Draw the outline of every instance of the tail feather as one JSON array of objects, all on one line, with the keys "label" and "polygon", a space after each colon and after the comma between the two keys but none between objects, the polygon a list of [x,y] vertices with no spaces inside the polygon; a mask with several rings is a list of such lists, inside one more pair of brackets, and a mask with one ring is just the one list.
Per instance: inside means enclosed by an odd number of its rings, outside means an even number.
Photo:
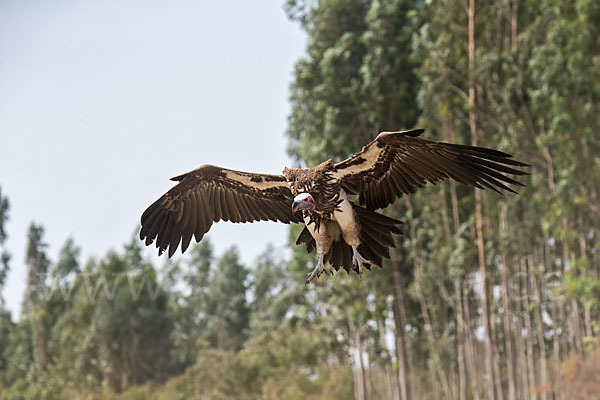
[{"label": "tail feather", "polygon": [[390,258],[389,248],[378,242],[374,239],[365,235],[363,236],[364,240],[359,247],[359,253],[361,248],[367,247],[371,249],[377,255],[382,258]]},{"label": "tail feather", "polygon": [[[361,233],[360,237],[361,243],[358,249],[359,253],[372,262],[372,264],[382,267],[383,260],[390,258],[389,249],[395,247],[393,234],[401,234],[402,232],[399,226],[402,222],[371,210],[355,205],[354,206],[354,211],[361,228]],[[352,260],[352,248],[344,241],[343,236],[340,235],[339,239],[333,242],[330,250],[324,257],[325,262],[331,264],[333,268],[337,271],[341,268],[345,269],[348,273],[353,269]],[[306,225],[298,238],[296,244],[306,244],[308,253],[311,253],[316,247],[316,243]],[[370,269],[369,265],[366,269]]]},{"label": "tail feather", "polygon": [[339,240],[334,243],[332,248],[329,253],[331,254],[330,264],[335,266],[336,265],[343,265],[343,250],[342,248],[343,244],[343,240]]},{"label": "tail feather", "polygon": [[380,243],[386,247],[394,248],[395,244],[394,239],[391,232],[382,232],[377,230],[369,224],[361,224],[361,228],[363,235],[368,236],[372,239]]}]

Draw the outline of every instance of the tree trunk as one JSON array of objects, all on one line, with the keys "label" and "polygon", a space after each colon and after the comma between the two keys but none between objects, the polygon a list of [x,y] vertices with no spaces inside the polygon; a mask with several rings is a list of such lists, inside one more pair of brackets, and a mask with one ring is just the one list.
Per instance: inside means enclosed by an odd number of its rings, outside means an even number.
[{"label": "tree trunk", "polygon": [[420,252],[417,246],[416,235],[413,216],[412,204],[409,198],[405,196],[405,202],[409,212],[408,222],[409,220],[410,242],[413,258],[413,265],[415,273],[415,289],[421,308],[425,325],[427,326],[426,331],[431,348],[431,352],[434,365],[433,367],[441,382],[443,394],[445,399],[452,399],[452,393],[447,376],[441,367],[441,358],[438,351],[438,347],[439,341],[435,338],[433,321],[431,320],[428,307],[419,282],[420,266]]},{"label": "tree trunk", "polygon": [[385,378],[386,385],[387,399],[393,400],[397,398],[394,393],[392,373],[390,369],[390,359],[389,355],[385,341],[386,331],[385,326],[385,322],[383,317],[377,319],[377,321],[379,332],[380,345],[382,349],[382,357],[381,357],[384,361],[383,366],[383,370]]},{"label": "tree trunk", "polygon": [[[109,331],[104,322],[99,322],[99,334],[100,338],[98,351],[100,360],[100,370],[102,377],[102,386],[111,390],[117,393],[120,391],[121,385],[119,381],[117,373],[118,373],[111,356],[111,345],[112,345]],[[107,306],[106,302],[102,302],[101,307]]]},{"label": "tree trunk", "polygon": [[518,19],[518,0],[512,0],[511,5],[511,47],[512,51],[517,51],[518,37],[517,25]]},{"label": "tree trunk", "polygon": [[[587,301],[584,305],[584,318],[585,332],[583,336],[592,337],[592,322],[590,305]],[[580,233],[579,234],[580,256],[583,259],[587,259],[587,245],[586,241],[585,236],[582,232],[583,232],[585,228],[583,222],[581,218],[579,218],[578,221]],[[586,277],[589,276],[589,271],[585,270],[584,273]]]},{"label": "tree trunk", "polygon": [[458,381],[459,385],[458,392],[458,400],[467,400],[467,381],[465,353],[466,330],[463,311],[462,300],[462,287],[460,283],[460,278],[455,281],[456,304],[457,322],[457,353],[458,375]]},{"label": "tree trunk", "polygon": [[[572,335],[573,345],[577,354],[583,355],[583,343],[580,316],[579,304],[575,298],[571,302],[571,313]],[[572,263],[575,259],[575,254],[570,252],[570,259]]]},{"label": "tree trunk", "polygon": [[392,255],[392,274],[394,286],[394,318],[396,330],[396,348],[398,364],[398,380],[401,400],[407,400],[411,399],[410,376],[408,350],[406,344],[405,331],[406,321],[406,317],[404,305],[404,289],[401,275],[399,269],[397,257],[397,253],[393,250]]},{"label": "tree trunk", "polygon": [[561,392],[560,381],[561,371],[560,342],[558,336],[558,310],[557,301],[553,299],[552,303],[552,307],[553,335],[553,350],[554,372],[554,377],[553,381],[554,385],[554,392],[556,400],[561,400]]},{"label": "tree trunk", "polygon": [[465,319],[466,332],[466,354],[470,371],[469,375],[471,378],[471,384],[474,400],[480,400],[480,388],[482,388],[480,376],[480,369],[477,363],[477,359],[478,359],[471,330],[472,325],[470,315],[470,307],[468,299],[468,295],[463,295],[463,311]]},{"label": "tree trunk", "polygon": [[581,334],[580,315],[579,306],[577,300],[573,299],[571,302],[571,322],[573,329],[572,333],[573,337],[572,339],[574,348],[577,354],[582,355],[583,353],[583,343]]},{"label": "tree trunk", "polygon": [[[481,278],[483,284],[482,293],[483,327],[485,350],[486,382],[487,397],[492,400],[495,400],[493,361],[492,348],[489,319],[489,308],[485,254],[483,231],[483,222],[481,204],[481,192],[476,188],[475,191],[475,208],[476,230],[478,256]],[[469,66],[468,70],[469,92],[468,100],[469,116],[469,124],[471,136],[471,145],[477,146],[477,129],[475,111],[475,0],[469,0],[467,12],[468,18],[468,60]]]},{"label": "tree trunk", "polygon": [[34,357],[35,365],[39,372],[44,371],[46,367],[48,359],[47,354],[47,336],[46,329],[44,325],[44,321],[40,315],[35,315],[33,318],[33,329]]},{"label": "tree trunk", "polygon": [[529,395],[532,400],[537,400],[537,395],[535,373],[533,347],[533,329],[531,321],[529,299],[529,279],[530,277],[528,269],[527,261],[523,258],[521,268],[521,272],[525,278],[524,287],[522,287],[522,295],[524,302],[524,326],[527,332],[527,335],[525,340],[526,344],[527,362],[527,368],[529,384]]},{"label": "tree trunk", "polygon": [[433,330],[434,328],[433,323],[429,315],[429,311],[419,283],[417,281],[417,277],[415,277],[415,287],[421,308],[425,324],[427,325],[426,331],[429,342],[430,342],[431,350],[435,373],[440,380],[444,396],[442,397],[446,399],[451,399],[453,398],[448,379],[441,366],[441,359],[438,350],[438,344],[439,342],[435,337]]},{"label": "tree trunk", "polygon": [[517,366],[516,370],[521,372],[516,374],[516,390],[518,399],[529,399],[528,365],[526,355],[526,348],[525,341],[523,337],[523,308],[522,304],[523,294],[523,289],[519,286],[524,282],[522,278],[521,280],[514,282],[512,288],[515,290],[511,291],[515,297],[515,307],[517,319],[515,319],[515,341],[517,360]]},{"label": "tree trunk", "polygon": [[540,383],[541,387],[540,396],[541,400],[546,400],[546,395],[548,387],[548,380],[546,360],[546,350],[544,334],[544,328],[542,316],[542,310],[541,301],[542,303],[541,293],[534,273],[532,270],[532,280],[534,291],[534,295],[535,313],[538,341],[540,364]]},{"label": "tree trunk", "polygon": [[445,238],[448,242],[450,240],[451,236],[449,218],[447,207],[446,197],[446,184],[442,183],[440,186],[440,192],[439,190],[440,198],[440,203],[441,205],[440,210],[442,218],[443,225]]},{"label": "tree trunk", "polygon": [[[504,249],[501,249],[501,255],[502,269],[501,273],[502,287],[502,299],[504,311],[504,321],[506,356],[508,383],[508,400],[516,400],[515,372],[513,337],[513,332],[511,319],[512,309],[510,302],[509,291],[509,278],[510,272],[506,254]],[[500,215],[499,234],[501,238],[504,236],[506,229],[506,206],[503,206]]]},{"label": "tree trunk", "polygon": [[504,399],[504,393],[502,385],[501,375],[500,370],[500,363],[499,348],[498,344],[495,314],[492,308],[491,312],[490,325],[490,333],[492,354],[493,360],[492,358],[493,376],[496,394],[497,399]]},{"label": "tree trunk", "polygon": [[585,331],[585,336],[589,337],[589,338],[593,337],[592,324],[591,312],[591,308],[590,304],[586,302],[584,305],[584,311]]},{"label": "tree trunk", "polygon": [[357,328],[351,323],[349,323],[349,331],[351,339],[356,350],[357,354],[356,364],[354,369],[355,385],[355,400],[367,400],[367,393],[365,371],[363,360],[362,344],[358,328]]},{"label": "tree trunk", "polygon": [[129,369],[127,353],[127,345],[122,343],[121,348],[121,391],[126,391],[129,386],[129,379],[128,375]]}]

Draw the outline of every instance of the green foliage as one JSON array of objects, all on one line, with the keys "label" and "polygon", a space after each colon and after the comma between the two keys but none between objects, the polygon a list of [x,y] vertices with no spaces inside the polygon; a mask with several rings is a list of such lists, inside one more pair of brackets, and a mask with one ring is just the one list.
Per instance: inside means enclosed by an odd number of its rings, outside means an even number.
[{"label": "green foliage", "polygon": [[264,252],[258,258],[250,275],[250,281],[249,290],[251,299],[250,310],[249,333],[251,337],[262,332],[276,330],[285,319],[286,315],[298,294],[294,290],[294,281],[291,277],[285,261],[278,255],[276,250],[272,245],[268,245]]},{"label": "green foliage", "polygon": [[41,225],[37,225],[31,222],[27,235],[27,241],[25,257],[25,262],[28,267],[28,272],[26,288],[23,305],[23,314],[30,311],[43,300],[43,295],[46,284],[46,277],[50,262],[46,253],[47,244],[43,241],[44,229]]},{"label": "green foliage", "polygon": [[2,195],[2,191],[0,186],[0,308],[3,304],[2,291],[10,268],[9,263],[10,259],[10,255],[4,248],[4,243],[8,237],[5,226],[8,220],[8,216],[10,205],[8,199]]},{"label": "green foliage", "polygon": [[7,333],[7,336],[2,335],[3,355],[6,369],[2,368],[2,386],[7,387],[15,386],[19,387],[24,386],[24,383],[33,364],[33,351],[31,338],[32,334],[30,324],[28,323],[22,323],[16,324],[11,321],[9,314],[3,314],[3,331]]},{"label": "green foliage", "polygon": [[208,313],[213,317],[209,319],[207,327],[208,338],[212,346],[218,349],[239,350],[245,339],[245,332],[248,328],[249,312],[246,296],[246,283],[248,272],[244,266],[239,262],[237,250],[233,248],[225,252],[222,257],[218,260],[217,265],[208,287]]},{"label": "green foliage", "polygon": [[286,329],[279,332],[273,332],[250,342],[244,350],[238,353],[213,349],[199,351],[197,363],[182,374],[168,382],[158,390],[147,385],[133,388],[116,397],[103,396],[104,399],[117,398],[122,400],[143,398],[150,400],[192,399],[205,400],[228,399],[308,399],[319,400],[343,398],[353,398],[352,375],[347,367],[325,367],[321,364],[327,352],[319,346],[319,339],[306,329]]},{"label": "green foliage", "polygon": [[[169,310],[173,320],[173,329],[171,333],[171,359],[175,370],[181,372],[186,368],[194,364],[197,356],[198,350],[207,346],[207,340],[208,308],[209,304],[208,289],[210,275],[213,262],[213,250],[209,239],[205,238],[199,245],[192,248],[187,260],[187,269],[184,271],[179,264],[174,264],[168,272],[168,282],[165,282],[165,289],[170,291]],[[188,293],[183,293],[177,289],[177,282],[185,282]]]},{"label": "green foliage", "polygon": [[295,80],[291,88],[292,113],[289,118],[288,136],[290,140],[289,153],[300,163],[315,165],[328,158],[338,160],[346,157],[374,138],[379,131],[412,127],[418,115],[415,99],[418,85],[414,72],[417,63],[409,58],[411,34],[418,26],[416,15],[408,11],[415,7],[416,1],[400,0],[383,2],[349,1],[321,1],[318,7],[307,9],[306,4],[289,1],[286,8],[289,16],[301,21],[309,36],[307,55],[296,64]]},{"label": "green foliage", "polygon": [[75,244],[73,238],[68,238],[63,247],[60,251],[58,260],[51,270],[51,276],[52,278],[61,280],[66,279],[79,272],[80,268],[78,259],[81,251],[79,247]]},{"label": "green foliage", "polygon": [[[68,238],[55,263],[48,258],[43,226],[30,224],[26,253],[27,283],[22,318],[16,323],[0,304],[0,400],[51,398],[118,399],[294,399],[386,398],[398,393],[402,366],[409,382],[408,398],[442,398],[444,377],[458,394],[460,362],[468,370],[464,398],[482,397],[484,363],[480,280],[476,239],[473,189],[445,182],[423,188],[384,212],[406,222],[391,261],[360,278],[342,271],[305,287],[304,279],[317,260],[294,243],[302,227],[290,226],[290,256],[269,246],[252,265],[243,265],[235,248],[216,256],[208,238],[190,248],[186,257],[157,268],[144,254],[141,244],[134,235],[121,250],[81,264],[79,247]],[[545,359],[552,386],[560,378],[554,351],[562,360],[573,352],[584,351],[599,333],[600,293],[600,135],[600,5],[596,0],[476,2],[474,61],[469,63],[467,17],[463,1],[369,0],[287,0],[286,13],[308,33],[307,53],[297,62],[290,97],[292,108],[288,124],[289,153],[299,165],[313,165],[327,159],[341,160],[382,132],[419,126],[427,129],[426,137],[470,144],[469,112],[476,120],[478,144],[506,151],[533,165],[518,196],[483,193],[481,200],[486,262],[501,386],[508,386],[508,340],[514,339],[512,352],[524,366],[528,354],[539,382]],[[513,295],[528,294],[529,308],[512,296],[507,311],[500,297],[504,284],[500,271],[511,273]],[[0,191],[0,249],[5,242],[9,203]],[[9,255],[2,249],[0,268],[0,290],[7,275]],[[557,288],[545,286],[548,273],[564,279]],[[534,388],[522,383],[519,398],[528,398]],[[469,89],[474,90],[475,106],[469,107]],[[511,310],[512,332],[504,318]],[[470,343],[472,353],[458,352]],[[518,279],[522,271],[530,273],[524,281]]]}]

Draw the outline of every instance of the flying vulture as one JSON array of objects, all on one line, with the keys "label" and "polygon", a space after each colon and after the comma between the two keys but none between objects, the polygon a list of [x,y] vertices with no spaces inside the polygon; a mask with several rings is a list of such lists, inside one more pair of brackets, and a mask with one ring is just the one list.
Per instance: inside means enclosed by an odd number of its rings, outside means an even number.
[{"label": "flying vulture", "polygon": [[[285,168],[281,176],[237,171],[210,165],[205,165],[170,180],[180,182],[148,207],[142,215],[140,237],[148,246],[155,241],[160,255],[167,250],[170,258],[181,242],[181,253],[186,251],[193,236],[198,243],[214,223],[221,220],[239,223],[265,220],[305,224],[296,244],[305,244],[308,252],[317,251],[318,263],[312,272],[307,275],[306,284],[323,273],[331,273],[325,266],[327,262],[337,271],[342,267],[348,272],[353,270],[360,274],[372,264],[382,267],[383,258],[389,258],[389,248],[395,247],[393,234],[400,234],[400,221],[375,212],[390,205],[400,196],[411,193],[428,182],[434,183],[447,178],[482,189],[486,188],[499,192],[503,190],[515,193],[508,185],[523,185],[505,174],[523,175],[527,173],[513,167],[526,167],[527,164],[513,160],[509,154],[488,148],[446,143],[420,138],[421,129],[399,132],[382,132],[360,151],[344,161],[334,163],[328,160],[313,168]],[[359,196],[354,201],[348,196]]]}]

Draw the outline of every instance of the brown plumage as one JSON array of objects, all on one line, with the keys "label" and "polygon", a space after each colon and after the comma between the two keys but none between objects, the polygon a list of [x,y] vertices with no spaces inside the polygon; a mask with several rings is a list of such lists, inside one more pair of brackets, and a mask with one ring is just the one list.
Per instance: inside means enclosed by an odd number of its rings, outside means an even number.
[{"label": "brown plumage", "polygon": [[[182,253],[187,249],[193,235],[198,243],[214,222],[221,220],[236,222],[250,222],[264,220],[307,224],[296,242],[306,245],[309,252],[316,249],[320,259],[316,269],[308,276],[307,282],[325,272],[324,263],[330,263],[335,270],[342,268],[359,272],[373,264],[381,266],[384,258],[389,258],[389,248],[395,247],[393,235],[400,233],[400,221],[378,214],[375,210],[386,207],[404,194],[409,194],[429,182],[434,183],[447,178],[482,189],[514,191],[508,185],[523,185],[505,174],[522,175],[527,173],[515,168],[528,166],[512,159],[509,154],[487,148],[444,143],[420,138],[421,129],[403,132],[384,132],[353,156],[336,164],[328,161],[309,169],[285,168],[282,175],[259,174],[237,171],[206,165],[171,179],[180,182],[146,209],[142,216],[140,237],[148,245],[155,242],[160,254],[167,249],[170,258],[181,242]],[[358,195],[358,205],[351,203],[350,195]],[[302,211],[292,211],[292,203]]]},{"label": "brown plumage", "polygon": [[[393,234],[401,234],[400,226],[402,222],[357,205],[353,205],[355,217],[359,222],[361,228],[360,237],[360,244],[358,248],[359,253],[364,254],[372,264],[382,267],[384,258],[390,258],[389,252],[389,248],[395,248],[395,244]],[[324,262],[331,264],[333,268],[337,271],[342,268],[349,272],[352,270],[359,272],[358,266],[353,264],[352,259],[352,249],[350,245],[346,243],[342,236],[338,236],[332,244],[331,250],[325,255]],[[306,225],[296,241],[296,245],[306,244],[308,254],[311,253],[316,249],[316,241],[312,236]],[[370,265],[364,266],[370,270]]]},{"label": "brown plumage", "polygon": [[411,193],[428,182],[434,183],[447,178],[452,178],[461,183],[483,189],[488,188],[497,192],[501,189],[516,193],[505,184],[524,185],[503,174],[523,175],[527,173],[508,166],[524,167],[529,165],[511,159],[511,155],[492,149],[432,141],[418,137],[424,130],[419,129],[406,132],[384,132],[353,156],[335,165],[335,178],[339,180],[348,194],[359,194],[359,204],[373,210],[386,207],[394,202],[400,196]]},{"label": "brown plumage", "polygon": [[209,165],[203,165],[195,170],[171,179],[180,182],[146,209],[141,218],[140,238],[148,245],[155,241],[160,254],[169,247],[169,258],[173,255],[181,240],[182,254],[187,249],[193,235],[198,243],[214,223],[221,220],[234,222],[275,221],[287,223],[302,221],[301,214],[292,212],[290,208],[293,198],[285,179],[279,175],[255,174],[231,170]]},{"label": "brown plumage", "polygon": [[284,168],[283,175],[288,183],[294,198],[301,193],[311,193],[318,207],[311,213],[311,217],[318,229],[322,221],[328,219],[338,206],[341,201],[339,197],[340,182],[332,177],[335,172],[335,165],[329,160],[313,168],[308,169],[290,168]]}]

